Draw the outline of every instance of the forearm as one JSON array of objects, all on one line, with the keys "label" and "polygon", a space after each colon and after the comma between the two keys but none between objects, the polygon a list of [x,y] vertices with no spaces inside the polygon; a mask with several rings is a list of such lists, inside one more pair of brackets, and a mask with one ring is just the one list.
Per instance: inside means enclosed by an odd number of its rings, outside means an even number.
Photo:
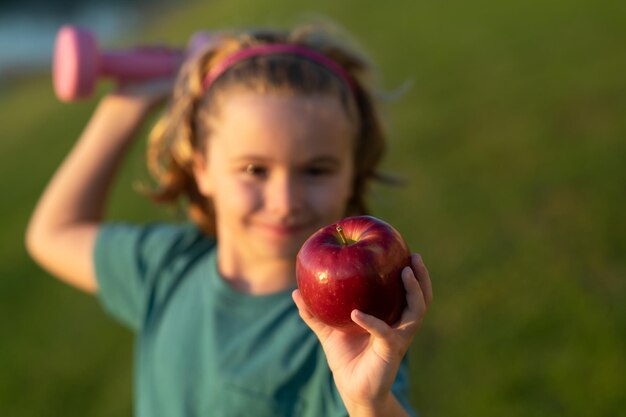
[{"label": "forearm", "polygon": [[99,224],[103,218],[107,194],[127,148],[149,109],[142,101],[119,96],[109,96],[102,100],[74,147],[53,176],[36,206],[28,226],[26,237],[26,246],[32,257],[43,267],[56,276],[73,285],[91,292],[95,290],[95,281],[91,259],[91,253]]},{"label": "forearm", "polygon": [[144,116],[145,109],[129,100],[114,96],[103,99],[76,144],[52,178],[37,205],[30,225],[45,228],[54,228],[78,222],[96,222],[102,219],[106,196],[126,149]]}]

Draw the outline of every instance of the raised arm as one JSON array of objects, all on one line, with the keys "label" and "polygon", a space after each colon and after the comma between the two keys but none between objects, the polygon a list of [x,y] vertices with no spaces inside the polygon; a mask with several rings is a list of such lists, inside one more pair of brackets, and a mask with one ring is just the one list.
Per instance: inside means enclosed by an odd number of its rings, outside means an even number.
[{"label": "raised arm", "polygon": [[97,289],[92,254],[96,236],[104,214],[109,189],[127,148],[151,108],[161,101],[169,87],[170,82],[152,85],[149,92],[141,92],[121,91],[103,98],[77,142],[48,184],[34,210],[26,232],[26,246],[30,255],[39,265],[58,278],[84,291],[95,293]]}]

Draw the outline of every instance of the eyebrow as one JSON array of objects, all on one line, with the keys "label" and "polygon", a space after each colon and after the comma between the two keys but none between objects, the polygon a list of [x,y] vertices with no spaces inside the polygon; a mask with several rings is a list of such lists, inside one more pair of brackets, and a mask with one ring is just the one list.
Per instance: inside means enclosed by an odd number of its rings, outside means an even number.
[{"label": "eyebrow", "polygon": [[[233,163],[250,162],[261,162],[265,163],[272,162],[274,158],[261,155],[253,154],[243,154],[245,155],[238,156],[233,159]],[[321,155],[312,158],[308,160],[303,161],[302,165],[315,164],[340,164],[339,158],[331,155]]]}]

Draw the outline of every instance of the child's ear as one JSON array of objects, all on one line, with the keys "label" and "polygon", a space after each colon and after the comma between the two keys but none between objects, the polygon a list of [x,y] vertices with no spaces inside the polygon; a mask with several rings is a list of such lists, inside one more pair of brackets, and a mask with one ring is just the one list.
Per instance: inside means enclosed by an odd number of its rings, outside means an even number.
[{"label": "child's ear", "polygon": [[208,167],[206,156],[199,152],[193,152],[192,166],[193,172],[198,189],[203,196],[208,197],[212,195],[213,188],[212,179]]}]

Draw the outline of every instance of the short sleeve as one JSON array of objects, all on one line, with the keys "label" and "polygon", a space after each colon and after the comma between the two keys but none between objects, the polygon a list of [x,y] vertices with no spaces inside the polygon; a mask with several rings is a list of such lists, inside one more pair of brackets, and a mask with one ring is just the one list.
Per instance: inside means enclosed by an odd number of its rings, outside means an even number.
[{"label": "short sleeve", "polygon": [[400,365],[396,378],[392,387],[392,391],[395,396],[404,408],[411,416],[416,417],[417,414],[411,405],[409,401],[410,390],[409,389],[409,376],[408,355],[406,355]]},{"label": "short sleeve", "polygon": [[102,225],[97,237],[93,256],[98,287],[98,297],[107,311],[114,317],[135,331],[139,328],[143,319],[151,293],[154,287],[154,282],[170,261],[182,250],[180,242],[184,241],[189,229],[171,225],[157,224],[141,226],[116,223]]}]

